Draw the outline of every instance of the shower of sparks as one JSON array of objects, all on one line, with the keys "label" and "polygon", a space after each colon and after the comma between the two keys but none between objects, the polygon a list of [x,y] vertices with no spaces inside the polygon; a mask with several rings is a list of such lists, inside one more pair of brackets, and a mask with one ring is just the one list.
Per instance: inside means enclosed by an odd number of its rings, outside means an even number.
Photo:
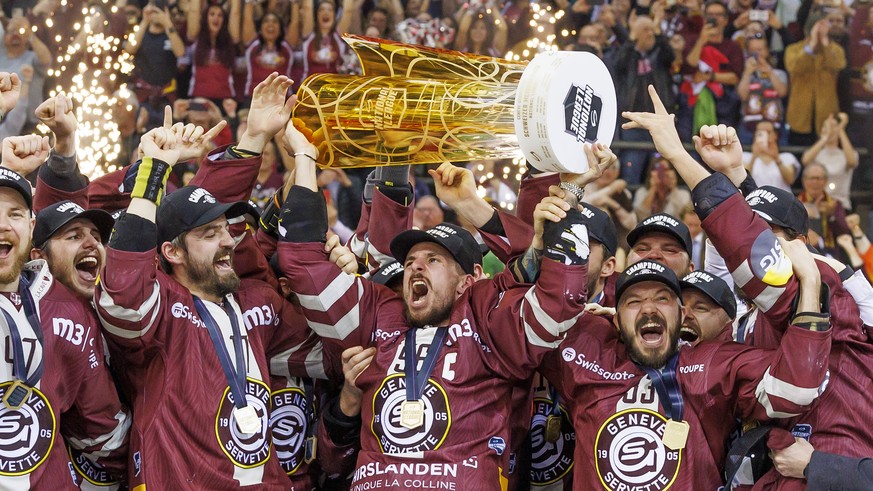
[{"label": "shower of sparks", "polygon": [[543,5],[531,2],[532,17],[530,22],[532,37],[525,42],[523,46],[517,47],[518,51],[508,51],[504,57],[511,61],[520,61],[532,59],[536,54],[544,52],[561,50],[556,43],[555,25],[565,14],[564,10],[558,10],[554,13],[552,5]]},{"label": "shower of sparks", "polygon": [[[69,86],[57,85],[50,93],[51,97],[63,92],[72,99],[78,124],[77,131],[77,157],[81,172],[93,179],[119,168],[116,162],[121,149],[121,135],[111,109],[120,101],[128,102],[130,94],[123,83],[117,91],[119,76],[129,74],[133,68],[133,58],[121,48],[122,40],[109,34],[109,23],[107,18],[94,7],[86,7],[82,9],[83,19],[74,24],[76,38],[68,43],[65,52],[57,57],[53,68],[48,71],[48,75],[70,80]],[[46,18],[45,27],[51,29],[54,25],[52,18]],[[39,125],[38,130],[44,133],[50,132],[45,125]],[[60,42],[64,39],[61,34],[56,34],[55,41]],[[105,6],[109,0],[101,0]],[[117,10],[114,6],[109,11],[113,12]]]}]

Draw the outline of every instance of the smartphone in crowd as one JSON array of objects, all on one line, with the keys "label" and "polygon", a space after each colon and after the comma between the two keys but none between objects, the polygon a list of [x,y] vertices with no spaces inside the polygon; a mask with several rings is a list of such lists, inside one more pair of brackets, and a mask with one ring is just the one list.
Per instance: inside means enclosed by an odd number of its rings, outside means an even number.
[{"label": "smartphone in crowd", "polygon": [[749,10],[749,20],[753,22],[760,22],[764,23],[768,22],[770,12],[767,10],[755,9]]}]

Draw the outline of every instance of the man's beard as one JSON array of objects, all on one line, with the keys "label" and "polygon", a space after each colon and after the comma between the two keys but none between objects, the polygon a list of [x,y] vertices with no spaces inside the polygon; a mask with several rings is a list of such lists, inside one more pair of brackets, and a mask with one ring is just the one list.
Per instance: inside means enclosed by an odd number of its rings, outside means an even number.
[{"label": "man's beard", "polygon": [[[191,282],[199,287],[201,291],[222,298],[229,294],[234,292],[239,288],[240,280],[235,272],[222,276],[214,270],[214,261],[206,264],[190,262],[188,266],[188,275]],[[233,252],[224,250],[218,253],[215,257],[220,257]]]},{"label": "man's beard", "polygon": [[25,249],[11,259],[10,269],[4,268],[0,269],[0,284],[8,284],[18,280],[24,265],[30,258],[29,251]]},{"label": "man's beard", "polygon": [[411,327],[416,328],[427,326],[436,326],[450,317],[454,302],[449,299],[439,299],[445,300],[442,304],[438,304],[432,307],[428,311],[418,314],[413,314],[409,309],[408,304],[405,308],[405,316]]},{"label": "man's beard", "polygon": [[[636,342],[637,340],[636,334],[641,326],[653,319],[658,319],[666,325],[666,323],[660,316],[647,316],[640,319],[632,333],[627,333],[625,329],[619,329],[621,339],[629,353],[630,358],[643,366],[659,369],[665,366],[667,362],[678,350],[678,336],[680,331],[677,325],[675,329],[666,326],[664,334],[667,338],[668,348],[664,353],[650,354],[651,350],[644,351]],[[621,325],[620,319],[618,324]]]}]

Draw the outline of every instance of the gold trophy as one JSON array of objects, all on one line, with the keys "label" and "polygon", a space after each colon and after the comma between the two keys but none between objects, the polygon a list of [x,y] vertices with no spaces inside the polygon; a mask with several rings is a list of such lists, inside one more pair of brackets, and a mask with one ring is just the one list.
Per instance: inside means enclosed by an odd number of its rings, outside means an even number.
[{"label": "gold trophy", "polygon": [[587,168],[581,153],[584,142],[611,142],[616,120],[615,92],[608,71],[597,57],[588,53],[571,52],[543,53],[529,63],[517,62],[355,36],[345,36],[345,40],[359,56],[365,75],[317,74],[306,79],[298,92],[298,103],[294,112],[295,124],[319,148],[319,166],[341,168],[468,161],[523,156],[539,170],[582,172]]}]

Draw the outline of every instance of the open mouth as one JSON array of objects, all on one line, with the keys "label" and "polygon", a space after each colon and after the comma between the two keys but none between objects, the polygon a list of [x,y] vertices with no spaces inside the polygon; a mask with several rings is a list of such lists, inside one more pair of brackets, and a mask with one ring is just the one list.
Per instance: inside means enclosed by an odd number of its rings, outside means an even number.
[{"label": "open mouth", "polygon": [[683,326],[680,331],[680,340],[693,344],[698,341],[699,337],[700,337],[698,332],[692,328]]},{"label": "open mouth", "polygon": [[216,268],[220,271],[231,271],[232,269],[231,258],[230,254],[226,254],[216,259],[214,263]]},{"label": "open mouth", "polygon": [[420,279],[412,280],[411,287],[411,306],[420,306],[424,304],[427,296],[429,292],[429,288],[426,282]]},{"label": "open mouth", "polygon": [[80,278],[87,283],[95,283],[98,271],[98,261],[96,257],[91,256],[87,256],[78,261],[75,266]]},{"label": "open mouth", "polygon": [[639,332],[643,345],[647,347],[657,347],[661,345],[664,338],[665,331],[664,326],[657,322],[653,321],[649,321],[640,327]]},{"label": "open mouth", "polygon": [[11,252],[13,248],[11,243],[7,241],[0,241],[0,258],[4,258],[8,257]]}]

